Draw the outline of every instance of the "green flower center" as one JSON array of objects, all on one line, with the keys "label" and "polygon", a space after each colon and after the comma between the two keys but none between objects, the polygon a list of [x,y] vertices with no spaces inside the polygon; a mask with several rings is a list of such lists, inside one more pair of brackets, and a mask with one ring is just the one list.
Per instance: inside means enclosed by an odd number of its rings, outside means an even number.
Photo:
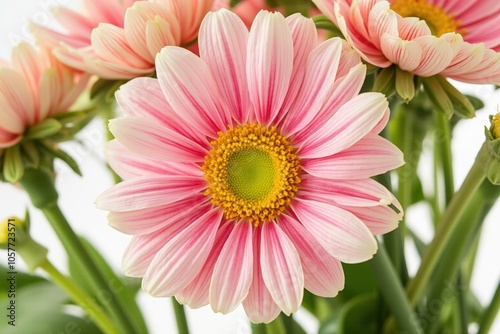
[{"label": "green flower center", "polygon": [[227,219],[248,220],[256,226],[263,222],[272,220],[286,209],[298,190],[300,165],[295,148],[291,145],[289,140],[283,136],[273,127],[265,127],[258,124],[248,124],[234,128],[230,128],[226,133],[218,132],[219,138],[210,143],[213,148],[205,158],[205,162],[202,167],[208,186],[205,195],[210,196],[213,204],[222,208]]}]

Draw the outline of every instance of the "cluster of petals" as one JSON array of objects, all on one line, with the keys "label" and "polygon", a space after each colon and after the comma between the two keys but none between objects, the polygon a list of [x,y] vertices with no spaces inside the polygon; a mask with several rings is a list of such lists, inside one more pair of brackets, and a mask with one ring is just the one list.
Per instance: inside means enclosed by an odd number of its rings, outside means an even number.
[{"label": "cluster of petals", "polygon": [[357,50],[365,61],[383,68],[396,64],[402,69],[423,77],[427,77],[437,74],[464,82],[486,84],[500,84],[500,41],[500,2],[493,0],[477,2],[454,0],[421,0],[442,10],[458,23],[457,32],[450,32],[437,36],[433,35],[429,26],[422,18],[412,17],[403,17],[391,9],[391,3],[396,1],[376,0],[313,0],[320,10],[337,25],[351,45]]},{"label": "cluster of petals", "polygon": [[119,0],[104,1],[98,0],[85,1],[87,13],[83,14],[77,13],[63,7],[59,7],[54,11],[56,19],[64,26],[66,32],[59,32],[37,25],[33,25],[33,31],[41,43],[55,47],[55,54],[61,61],[74,68],[108,79],[128,79],[154,72],[154,61],[156,54],[166,45],[186,45],[196,39],[197,33],[202,19],[211,8],[214,0],[155,0],[143,1],[127,0],[123,1]]},{"label": "cluster of petals", "polygon": [[77,99],[86,87],[90,75],[76,74],[72,69],[61,63],[53,57],[49,50],[42,48],[38,50],[26,42],[22,42],[12,49],[11,62],[0,62],[0,149],[11,147],[21,140],[25,131],[28,127],[69,109]]},{"label": "cluster of petals", "polygon": [[[279,13],[259,12],[250,30],[236,14],[224,9],[208,14],[201,25],[199,36],[200,57],[182,48],[170,46],[163,49],[156,57],[157,78],[137,78],[122,86],[115,96],[126,116],[110,121],[110,129],[117,138],[108,145],[108,162],[124,180],[103,193],[96,201],[98,208],[110,211],[108,223],[116,229],[133,237],[124,255],[123,265],[126,276],[143,277],[142,288],[154,296],[175,296],[180,302],[196,308],[209,304],[215,312],[232,312],[241,302],[252,322],[270,322],[282,311],[289,315],[301,306],[304,288],[319,296],[333,297],[344,287],[344,278],[341,262],[356,263],[370,259],[378,248],[374,235],[386,233],[396,228],[403,214],[388,207],[391,203],[402,210],[393,194],[369,177],[403,165],[402,152],[379,134],[389,119],[387,99],[380,93],[359,94],[367,72],[359,56],[346,42],[336,38],[318,44],[314,22],[297,14],[285,18]],[[226,219],[222,209],[212,204],[205,192],[207,184],[201,167],[211,148],[210,142],[228,129],[247,124],[273,126],[295,146],[302,170],[300,187],[287,209],[274,219],[255,225],[244,219],[238,220]]]}]

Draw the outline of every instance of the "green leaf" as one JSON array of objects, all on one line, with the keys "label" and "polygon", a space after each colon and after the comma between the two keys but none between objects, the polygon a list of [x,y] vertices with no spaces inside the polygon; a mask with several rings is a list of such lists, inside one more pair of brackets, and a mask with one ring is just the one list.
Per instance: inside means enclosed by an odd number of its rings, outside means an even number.
[{"label": "green leaf", "polygon": [[413,73],[402,70],[398,67],[396,68],[395,83],[395,87],[396,91],[400,97],[408,103],[410,101],[414,98],[416,90],[415,88],[414,77]]},{"label": "green leaf", "polygon": [[20,145],[15,145],[5,151],[3,159],[4,159],[3,164],[3,176],[8,182],[15,183],[23,176],[24,170],[23,160],[22,159]]},{"label": "green leaf", "polygon": [[465,94],[465,97],[469,100],[473,107],[476,111],[484,108],[484,102],[480,99],[474,96]]},{"label": "green leaf", "polygon": [[[16,288],[18,291],[29,285],[42,282],[49,282],[45,278],[27,273],[19,271],[17,271],[16,278]],[[9,289],[8,284],[3,284],[3,282],[0,286],[0,301],[7,297]],[[0,265],[0,272],[6,273],[10,271],[6,266]]]},{"label": "green leaf", "polygon": [[[11,319],[4,317],[4,321],[0,321],[0,331],[2,334],[37,333],[64,333],[97,334],[102,332],[89,320],[66,313],[65,303],[69,300],[68,296],[58,287],[47,281],[41,281],[17,289],[15,301],[15,327],[8,324]],[[0,301],[0,309],[6,310],[10,307],[12,299],[5,298]]]},{"label": "green leaf", "polygon": [[30,141],[22,144],[22,154],[30,165],[34,168],[38,168],[40,164],[40,155],[38,150],[37,147],[33,141]]},{"label": "green leaf", "polygon": [[[90,255],[115,291],[118,298],[134,317],[134,322],[137,323],[143,333],[147,333],[147,328],[140,310],[135,299],[135,296],[140,287],[140,280],[136,279],[127,279],[125,284],[122,278],[118,277],[98,251],[93,247],[91,243],[84,238],[80,238],[84,246],[88,251]],[[78,266],[76,261],[70,257],[68,265],[71,278],[75,280],[90,296],[95,296],[95,293],[87,281],[83,277],[82,272],[84,269]]]},{"label": "green leaf", "polygon": [[423,80],[423,84],[426,94],[429,98],[432,103],[437,110],[444,113],[448,117],[446,118],[451,118],[454,112],[454,106],[450,98],[441,84],[441,80],[439,79],[440,75],[434,75],[436,76],[429,77]]},{"label": "green leaf", "polygon": [[344,290],[342,290],[337,298],[341,298],[346,301],[355,298],[355,297],[363,294],[372,293],[376,291],[375,279],[372,271],[368,262],[356,264],[342,264],[344,270],[345,280],[345,285]]},{"label": "green leaf", "polygon": [[49,118],[41,122],[30,127],[26,133],[23,139],[39,139],[44,138],[50,136],[59,132],[62,127],[61,123],[55,119]]},{"label": "green leaf", "polygon": [[55,158],[58,158],[67,164],[74,172],[80,176],[82,176],[82,174],[76,161],[68,154],[60,149],[51,147],[50,144],[44,143],[42,141],[40,147]]},{"label": "green leaf", "polygon": [[372,89],[373,92],[379,92],[389,97],[393,95],[396,91],[396,86],[395,82],[396,78],[396,66],[390,66],[392,67],[385,68],[381,70],[376,77],[374,85]]},{"label": "green leaf", "polygon": [[345,307],[339,317],[338,324],[339,334],[350,334],[355,333],[372,334],[377,334],[378,332],[377,312],[376,307],[377,303],[375,297],[371,294],[364,294],[366,295],[361,295],[353,299],[345,305]]},{"label": "green leaf", "polygon": [[414,204],[419,202],[425,200],[425,197],[420,179],[416,176],[412,178],[412,194],[411,203],[409,204]]}]

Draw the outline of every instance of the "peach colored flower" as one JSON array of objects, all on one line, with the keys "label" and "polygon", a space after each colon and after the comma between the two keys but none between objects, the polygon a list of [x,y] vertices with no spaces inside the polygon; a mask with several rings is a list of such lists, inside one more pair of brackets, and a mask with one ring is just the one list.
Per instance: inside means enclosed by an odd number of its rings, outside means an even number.
[{"label": "peach colored flower", "polygon": [[52,56],[48,50],[44,49],[37,50],[27,42],[23,42],[12,49],[11,64],[3,63],[0,69],[0,149],[11,147],[21,140],[26,130],[31,126],[53,116],[68,110],[86,87],[89,77],[88,75],[76,75],[73,70],[62,64]]},{"label": "peach colored flower", "polygon": [[500,84],[500,40],[500,19],[500,2],[493,0],[478,2],[466,2],[458,0],[395,0],[391,1],[379,0],[313,0],[320,10],[338,26],[346,38],[367,62],[383,68],[396,64],[402,69],[423,77],[439,74],[457,80],[473,83],[489,83]]},{"label": "peach colored flower", "polygon": [[122,1],[114,0],[105,2],[96,0],[85,1],[88,11],[82,15],[61,7],[56,12],[58,20],[65,26],[67,32],[61,33],[37,25],[33,30],[42,43],[57,46],[54,52],[61,61],[77,69],[94,74],[107,79],[127,79],[152,73],[154,69],[154,60],[157,53],[166,45],[187,45],[195,40],[202,19],[212,6],[213,0],[178,0]]},{"label": "peach colored flower", "polygon": [[402,152],[378,134],[386,124],[389,116],[388,102],[381,93],[358,94],[365,78],[366,69],[359,57],[345,42],[337,38],[317,44],[314,23],[298,14],[285,18],[279,13],[259,12],[249,32],[239,17],[226,9],[208,14],[201,25],[199,39],[200,57],[180,47],[166,47],[156,56],[157,78],[137,78],[122,86],[115,97],[127,116],[110,121],[110,129],[117,138],[108,145],[108,162],[125,181],[106,191],[95,201],[99,208],[111,211],[108,218],[112,227],[134,236],[124,255],[123,264],[126,275],[143,278],[143,289],[156,297],[172,296],[194,308],[209,304],[215,312],[228,313],[242,303],[252,322],[270,322],[282,311],[287,314],[297,311],[302,301],[304,287],[316,295],[333,297],[345,286],[341,262],[354,263],[370,259],[378,248],[373,234],[385,233],[396,228],[402,215],[389,208],[390,203],[401,209],[393,194],[369,177],[403,165]]}]

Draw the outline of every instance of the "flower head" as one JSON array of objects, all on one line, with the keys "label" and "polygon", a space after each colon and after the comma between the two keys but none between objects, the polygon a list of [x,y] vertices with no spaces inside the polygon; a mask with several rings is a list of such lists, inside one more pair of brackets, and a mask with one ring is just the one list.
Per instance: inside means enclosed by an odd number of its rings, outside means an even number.
[{"label": "flower head", "polygon": [[143,277],[143,289],[155,296],[173,296],[194,308],[210,304],[214,311],[228,313],[242,303],[250,319],[255,322],[270,322],[282,311],[289,314],[299,309],[305,288],[317,295],[333,297],[343,288],[344,278],[340,261],[352,263],[368,260],[376,252],[377,246],[374,236],[395,229],[403,214],[388,207],[391,203],[402,210],[394,196],[370,177],[402,165],[402,154],[395,146],[378,135],[388,121],[388,103],[381,93],[358,94],[364,81],[366,69],[355,52],[341,39],[331,39],[318,45],[313,21],[296,14],[285,19],[280,13],[259,12],[249,32],[241,19],[226,9],[207,14],[201,26],[199,38],[200,57],[178,47],[165,47],[156,58],[158,79],[137,78],[122,86],[115,96],[127,116],[110,122],[110,129],[116,137],[108,146],[108,160],[115,171],[126,180],[108,190],[97,199],[97,207],[111,211],[108,222],[117,229],[134,236],[124,255],[123,264],[126,275]]},{"label": "flower head", "polygon": [[61,7],[55,11],[56,17],[66,28],[67,32],[61,33],[39,26],[35,26],[34,32],[43,43],[54,46],[56,56],[65,63],[77,69],[94,74],[106,79],[128,79],[154,72],[154,58],[161,48],[167,45],[187,45],[195,39],[202,19],[212,6],[213,0],[161,0],[139,1],[130,0],[124,1],[114,0],[107,2],[95,0],[85,1],[88,10],[86,14],[82,15]]},{"label": "flower head", "polygon": [[338,26],[346,38],[367,62],[383,68],[396,64],[403,70],[424,77],[440,74],[446,77],[469,83],[500,83],[500,41],[498,37],[500,33],[500,5],[493,1],[485,1],[476,3],[453,0],[438,1],[434,0],[343,0],[313,0],[320,10]]}]

